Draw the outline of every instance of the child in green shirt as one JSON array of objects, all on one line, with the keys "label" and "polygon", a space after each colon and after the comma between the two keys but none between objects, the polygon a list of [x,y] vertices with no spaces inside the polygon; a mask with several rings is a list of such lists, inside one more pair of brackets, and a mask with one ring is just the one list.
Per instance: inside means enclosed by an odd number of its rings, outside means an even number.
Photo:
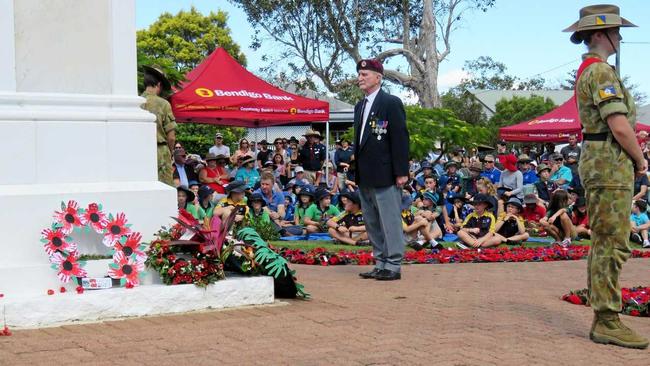
[{"label": "child in green shirt", "polygon": [[271,224],[271,220],[269,214],[265,209],[266,203],[263,198],[261,194],[257,193],[253,193],[248,200],[248,203],[250,208],[246,215],[246,219],[251,225],[266,224]]},{"label": "child in green shirt", "polygon": [[337,207],[331,204],[331,194],[325,189],[319,189],[316,193],[316,202],[306,209],[304,221],[308,233],[327,232],[327,220],[340,214],[340,212]]}]

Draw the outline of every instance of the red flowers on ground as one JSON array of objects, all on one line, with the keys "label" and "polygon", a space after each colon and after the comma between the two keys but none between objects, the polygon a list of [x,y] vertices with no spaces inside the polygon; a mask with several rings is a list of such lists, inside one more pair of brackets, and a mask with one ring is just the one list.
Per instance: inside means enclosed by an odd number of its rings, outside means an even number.
[{"label": "red flowers on ground", "polygon": [[8,327],[7,326],[3,326],[5,327],[0,332],[0,336],[11,336],[12,334]]},{"label": "red flowers on ground", "polygon": [[[638,286],[639,287],[625,288],[621,289],[623,307],[622,308],[622,313],[633,316],[639,316],[646,317],[650,316],[650,287],[646,287]],[[579,305],[589,305],[588,290],[586,289],[579,290],[576,290],[562,296],[562,300]]]},{"label": "red flowers on ground", "polygon": [[59,291],[60,293],[64,293],[66,292],[66,288],[62,286],[63,287],[60,287]]},{"label": "red flowers on ground", "polygon": [[83,294],[84,292],[84,288],[80,285],[78,286],[77,286],[75,290],[76,290],[77,294]]},{"label": "red flowers on ground", "polygon": [[[520,247],[505,247],[462,250],[454,249],[409,251],[404,254],[403,262],[410,264],[476,263],[497,262],[527,262],[532,261],[536,262],[566,260],[577,260],[587,258],[590,246],[571,246],[565,249],[559,246],[530,248]],[[374,264],[374,259],[370,250],[353,250],[349,251],[343,250],[332,252],[322,248],[305,251],[298,249],[281,248],[278,252],[291,263],[314,265],[335,265],[354,264],[363,265]],[[635,251],[631,254],[635,257],[650,257],[650,251]]]},{"label": "red flowers on ground", "polygon": [[47,294],[50,295],[50,296],[55,294],[55,291],[51,289],[48,289]]}]

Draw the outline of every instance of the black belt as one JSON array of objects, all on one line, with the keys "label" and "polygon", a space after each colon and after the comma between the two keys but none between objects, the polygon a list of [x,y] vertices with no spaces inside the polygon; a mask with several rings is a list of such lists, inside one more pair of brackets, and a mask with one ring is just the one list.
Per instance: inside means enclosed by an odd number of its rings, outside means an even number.
[{"label": "black belt", "polygon": [[[588,133],[583,134],[583,140],[586,141],[607,141],[607,138],[609,134],[610,136],[609,132],[605,132],[601,133],[594,133],[586,134]],[[612,137],[612,141],[616,141],[613,139],[613,135]]]}]

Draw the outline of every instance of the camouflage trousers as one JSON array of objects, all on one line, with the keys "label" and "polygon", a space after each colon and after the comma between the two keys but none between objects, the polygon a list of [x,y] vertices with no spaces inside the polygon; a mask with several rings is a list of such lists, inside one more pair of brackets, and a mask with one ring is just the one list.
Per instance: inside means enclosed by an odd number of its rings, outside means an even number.
[{"label": "camouflage trousers", "polygon": [[157,147],[157,156],[158,176],[158,180],[171,186],[173,186],[173,173],[171,153],[167,144],[159,144]]},{"label": "camouflage trousers", "polygon": [[587,205],[590,225],[592,245],[588,259],[588,284],[590,304],[593,310],[598,312],[607,311],[620,312],[622,307],[619,277],[623,265],[627,260],[631,253],[629,246],[631,204],[633,193],[632,189],[587,188]]}]

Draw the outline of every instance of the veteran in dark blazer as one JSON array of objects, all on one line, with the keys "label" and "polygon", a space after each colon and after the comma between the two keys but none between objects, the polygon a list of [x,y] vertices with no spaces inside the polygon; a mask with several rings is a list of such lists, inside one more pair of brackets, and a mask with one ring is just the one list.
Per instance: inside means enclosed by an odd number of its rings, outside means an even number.
[{"label": "veteran in dark blazer", "polygon": [[376,262],[374,270],[359,275],[363,278],[373,278],[379,280],[397,280],[401,278],[400,268],[405,246],[401,217],[401,206],[402,186],[408,181],[408,165],[409,136],[406,126],[404,105],[400,99],[381,90],[381,84],[383,77],[383,66],[380,61],[374,59],[360,60],[357,66],[359,88],[365,93],[365,98],[355,106],[354,120],[356,173],[355,180],[360,189],[361,204],[368,234],[373,246],[373,254]]}]

